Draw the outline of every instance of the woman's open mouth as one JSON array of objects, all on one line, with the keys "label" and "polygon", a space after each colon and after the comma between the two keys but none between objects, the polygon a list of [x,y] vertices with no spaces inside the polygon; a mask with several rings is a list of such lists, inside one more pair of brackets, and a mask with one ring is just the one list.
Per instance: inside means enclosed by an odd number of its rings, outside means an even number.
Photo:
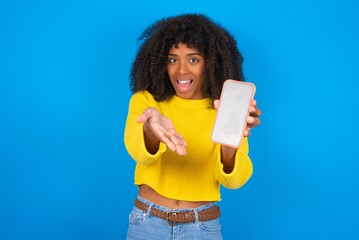
[{"label": "woman's open mouth", "polygon": [[178,90],[182,92],[185,92],[186,91],[191,87],[193,80],[176,80]]}]

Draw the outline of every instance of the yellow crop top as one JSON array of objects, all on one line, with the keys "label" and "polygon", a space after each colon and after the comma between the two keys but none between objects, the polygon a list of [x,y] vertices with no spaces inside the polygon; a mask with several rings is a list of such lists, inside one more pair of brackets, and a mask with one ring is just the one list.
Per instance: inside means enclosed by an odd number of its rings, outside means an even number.
[{"label": "yellow crop top", "polygon": [[[220,157],[220,145],[212,142],[210,137],[213,126],[215,120],[216,112],[211,106],[210,99],[192,100],[184,99],[174,96],[169,100],[160,102],[155,101],[152,95],[146,91],[142,91],[134,94],[130,101],[124,136],[124,140],[126,148],[131,157],[136,161],[136,165],[134,181],[136,185],[146,184],[156,190],[159,194],[168,198],[186,201],[220,201],[220,184],[227,188],[235,189],[241,187],[249,179],[252,174],[252,163],[248,155],[248,141],[245,137],[242,144],[237,150],[235,158],[235,165],[233,171],[228,174],[224,173]],[[183,136],[187,143],[187,155],[181,156],[167,148],[165,144],[161,142],[158,151],[153,155],[147,152],[144,141],[143,130],[143,124],[139,124],[136,120],[143,112],[147,107],[154,107],[171,120],[177,132]]]}]

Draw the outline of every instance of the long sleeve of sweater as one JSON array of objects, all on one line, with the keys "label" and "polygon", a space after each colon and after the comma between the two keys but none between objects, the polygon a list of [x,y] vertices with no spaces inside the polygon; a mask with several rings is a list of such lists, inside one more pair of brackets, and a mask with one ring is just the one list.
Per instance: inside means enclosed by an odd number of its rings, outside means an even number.
[{"label": "long sleeve of sweater", "polygon": [[217,181],[221,183],[225,188],[235,189],[239,188],[245,184],[251,176],[253,171],[253,168],[251,160],[248,155],[249,151],[248,138],[244,138],[241,146],[237,150],[235,157],[235,163],[233,171],[230,173],[225,173],[223,170],[223,165],[221,161],[220,149],[220,145],[217,145],[216,148],[217,157],[216,162],[215,174]]},{"label": "long sleeve of sweater", "polygon": [[128,152],[133,159],[137,162],[141,164],[150,164],[157,160],[165,152],[167,148],[165,144],[161,142],[158,151],[154,154],[150,154],[147,150],[145,145],[143,128],[143,124],[138,123],[137,119],[143,112],[143,110],[149,107],[153,107],[158,108],[158,106],[154,99],[148,98],[146,94],[137,93],[130,100],[128,113],[125,130],[124,139],[125,146]]}]

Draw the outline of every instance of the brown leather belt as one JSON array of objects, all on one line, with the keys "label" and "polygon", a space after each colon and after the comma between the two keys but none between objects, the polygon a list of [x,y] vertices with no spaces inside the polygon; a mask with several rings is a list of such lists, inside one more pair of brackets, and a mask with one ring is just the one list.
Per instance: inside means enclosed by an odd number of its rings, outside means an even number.
[{"label": "brown leather belt", "polygon": [[[178,209],[172,211],[166,212],[154,207],[152,207],[150,211],[150,214],[157,217],[165,220],[170,223],[186,223],[195,222],[195,215],[194,211],[189,211],[181,212],[180,213]],[[218,206],[214,206],[200,211],[198,211],[198,220],[201,221],[206,221],[213,220],[219,217],[220,215],[220,209]],[[134,205],[138,208],[146,212],[148,211],[148,205],[144,203],[137,199],[136,198]]]}]

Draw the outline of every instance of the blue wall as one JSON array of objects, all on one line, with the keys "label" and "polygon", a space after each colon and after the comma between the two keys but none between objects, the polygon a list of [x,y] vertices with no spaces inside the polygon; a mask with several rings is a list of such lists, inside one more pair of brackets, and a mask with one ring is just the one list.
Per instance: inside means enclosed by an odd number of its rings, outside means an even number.
[{"label": "blue wall", "polygon": [[90,239],[124,239],[128,217],[136,192],[133,182],[134,163],[125,151],[122,140],[128,101],[130,96],[128,72],[138,46],[136,39],[145,27],[159,18],[187,12],[204,13],[233,33],[245,58],[244,70],[247,80],[257,85],[256,98],[263,113],[261,126],[253,131],[250,139],[251,155],[254,165],[254,175],[243,188],[235,191],[222,188],[223,234],[226,239],[359,239],[359,194],[357,125],[359,105],[358,95],[359,17],[359,5],[355,0],[243,1],[132,1],[124,3],[120,1],[19,1],[1,0],[0,8],[0,240],[25,239]]}]

